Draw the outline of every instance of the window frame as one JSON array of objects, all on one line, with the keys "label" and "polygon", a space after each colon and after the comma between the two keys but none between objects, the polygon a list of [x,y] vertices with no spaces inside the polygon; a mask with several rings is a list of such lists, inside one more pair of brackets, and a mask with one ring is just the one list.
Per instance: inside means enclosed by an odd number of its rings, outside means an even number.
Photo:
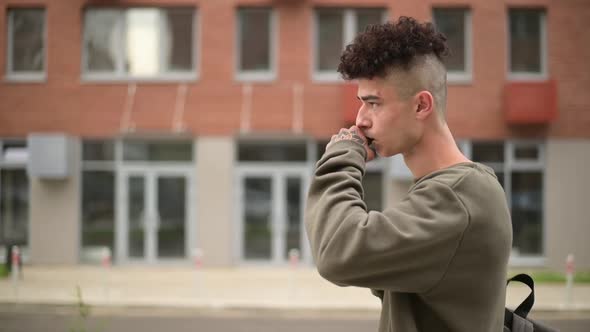
[{"label": "window frame", "polygon": [[[27,238],[26,236],[27,245],[18,248],[21,250],[23,262],[28,263],[30,258],[31,237],[32,239],[31,230],[31,216],[29,212],[26,228],[27,226]],[[0,172],[6,170],[21,170],[27,173],[27,162],[18,162],[14,163],[10,162],[6,162],[1,154],[0,157]],[[27,138],[18,138],[0,137],[0,152],[4,153],[4,146],[7,143],[24,143],[24,148],[28,149]],[[5,254],[4,245],[0,245],[0,262],[4,262]],[[0,176],[0,189],[2,186],[2,180]],[[0,199],[2,199],[2,190],[0,190]],[[29,189],[29,201],[30,199],[31,192]],[[28,179],[29,187],[30,185],[30,179]],[[1,212],[0,214],[0,218],[2,218]],[[29,210],[30,208],[30,201],[29,203]]]},{"label": "window frame", "polygon": [[[382,202],[381,210],[384,210],[389,207],[390,190],[389,186],[390,172],[389,162],[387,159],[376,156],[378,157],[367,163],[365,173],[381,173],[381,187],[380,189]],[[364,186],[363,190],[367,189]]]},{"label": "window frame", "polygon": [[[201,55],[199,51],[201,48],[201,21],[198,8],[193,6],[181,6],[173,7],[153,6],[119,7],[88,6],[84,8],[82,24],[81,75],[82,82],[88,83],[139,82],[184,82],[195,81],[200,78],[200,63]],[[185,72],[167,70],[152,76],[135,76],[129,73],[125,72],[123,60],[126,55],[126,33],[128,24],[125,15],[126,11],[136,9],[154,9],[158,10],[159,21],[158,26],[160,33],[164,27],[162,18],[164,10],[171,9],[181,9],[183,8],[192,13],[192,44],[191,69]],[[88,53],[86,47],[88,36],[86,32],[86,23],[88,12],[99,10],[112,10],[117,12],[116,31],[116,43],[122,47],[117,47],[114,71],[107,72],[93,71],[89,71],[88,66]],[[158,45],[160,53],[164,51],[160,44],[165,43],[161,41]],[[160,57],[161,62],[164,57]]]},{"label": "window frame", "polygon": [[385,23],[389,17],[387,8],[381,7],[324,7],[320,6],[313,8],[312,29],[312,40],[311,55],[312,62],[311,73],[312,81],[320,83],[344,83],[345,81],[337,71],[320,70],[318,69],[319,61],[318,57],[319,29],[320,24],[319,15],[319,11],[326,10],[343,12],[343,24],[342,28],[343,36],[343,43],[341,53],[346,46],[352,42],[357,33],[357,11],[364,9],[376,9],[382,11],[381,23]]},{"label": "window frame", "polygon": [[473,46],[472,10],[468,7],[446,7],[436,6],[432,8],[432,20],[436,27],[434,11],[437,10],[453,9],[458,10],[463,10],[464,14],[463,17],[465,30],[464,31],[464,56],[465,62],[464,64],[465,70],[461,71],[452,70],[454,71],[447,70],[447,84],[469,84],[473,82]]},{"label": "window frame", "polygon": [[[294,165],[299,167],[303,165],[313,166],[316,162],[315,158],[317,153],[314,140],[309,137],[305,136],[279,137],[275,135],[239,135],[234,138],[235,149],[234,150],[234,162],[238,165],[244,167],[262,165],[271,165],[279,167],[285,166]],[[287,145],[297,146],[301,147],[305,146],[305,160],[297,160],[293,161],[283,160],[240,160],[240,150],[241,144],[264,147],[268,144],[283,147]]]},{"label": "window frame", "polygon": [[[506,16],[507,20],[506,29],[507,50],[506,57],[506,67],[507,79],[510,81],[543,81],[548,79],[548,53],[547,30],[546,24],[547,10],[546,8],[532,7],[531,8],[525,7],[508,7]],[[520,71],[514,72],[511,69],[511,57],[512,53],[511,46],[512,37],[510,31],[511,25],[510,14],[512,10],[534,10],[539,12],[540,36],[540,72],[524,72]]]},{"label": "window frame", "polygon": [[[121,162],[126,165],[141,165],[145,164],[162,166],[163,165],[176,165],[181,164],[194,163],[197,157],[194,148],[195,144],[192,139],[182,137],[176,138],[154,139],[147,137],[130,137],[123,140],[121,144],[121,155],[120,153]],[[190,156],[190,160],[176,160],[172,159],[156,160],[150,158],[149,152],[153,146],[157,146],[161,144],[189,144],[188,149]],[[148,152],[148,156],[145,158],[141,158],[135,159],[127,154],[136,147],[145,147]]]},{"label": "window frame", "polygon": [[[541,178],[543,191],[541,195],[542,205],[541,229],[542,233],[541,242],[541,252],[538,254],[524,254],[516,255],[512,252],[509,259],[510,266],[530,266],[532,267],[545,265],[547,257],[547,221],[546,210],[547,202],[546,197],[547,193],[546,186],[547,181],[546,160],[546,144],[544,140],[522,139],[514,140],[503,140],[504,150],[504,162],[482,163],[490,167],[496,172],[502,172],[504,176],[504,189],[509,208],[512,209],[512,173],[526,171],[538,171],[542,173]],[[534,146],[538,148],[538,156],[537,160],[519,160],[515,158],[515,148],[520,146],[525,147]],[[471,152],[474,143],[485,142],[484,140],[466,140],[459,143],[465,156],[470,159],[472,158]],[[478,162],[476,159],[472,161]]]},{"label": "window frame", "polygon": [[[279,20],[277,10],[272,7],[262,7],[248,6],[246,7],[237,7],[235,15],[235,19],[234,60],[234,76],[236,81],[241,82],[264,82],[275,81],[278,76],[277,62],[279,50]],[[242,51],[240,44],[242,33],[241,25],[242,19],[241,12],[244,10],[260,9],[259,10],[265,9],[269,11],[269,30],[269,44],[269,70],[241,70],[241,63]]]},{"label": "window frame", "polygon": [[[114,180],[114,192],[115,196],[113,210],[114,208],[113,232],[114,230],[113,249],[111,253],[111,257],[115,257],[116,248],[117,212],[117,200],[119,199],[117,190],[117,180],[119,176],[119,171],[121,162],[118,158],[120,148],[118,140],[109,138],[101,139],[89,138],[91,139],[81,139],[80,144],[80,164],[78,190],[79,190],[79,208],[78,223],[79,227],[78,232],[78,247],[79,255],[78,262],[83,264],[86,263],[96,263],[91,257],[96,248],[84,244],[84,202],[83,198],[84,192],[84,181],[85,173],[90,172],[112,172]],[[88,142],[112,144],[114,151],[114,158],[111,160],[98,160],[84,159],[84,144]]]},{"label": "window frame", "polygon": [[[27,168],[27,166],[29,155],[27,140],[26,138],[22,139],[18,138],[0,138],[0,169],[14,169]],[[5,155],[5,146],[9,144],[13,144],[15,143],[20,145],[24,145],[18,149],[24,150],[26,154],[26,160],[6,160]]]},{"label": "window frame", "polygon": [[[48,33],[47,32],[47,11],[45,7],[10,7],[6,9],[7,17],[7,32],[6,65],[6,69],[5,80],[12,82],[45,82],[47,78],[48,55],[47,48]],[[15,71],[13,67],[13,32],[14,34],[13,19],[14,12],[20,10],[42,10],[43,24],[42,36],[43,44],[42,48],[43,60],[43,71]]]},{"label": "window frame", "polygon": [[[112,172],[114,176],[114,225],[114,238],[112,256],[113,260],[121,260],[122,242],[119,234],[121,225],[119,213],[121,196],[125,194],[120,191],[121,177],[129,171],[151,169],[162,170],[164,175],[169,170],[175,171],[179,169],[183,171],[190,167],[194,169],[197,162],[197,141],[193,138],[183,136],[179,139],[191,142],[192,161],[128,161],[124,160],[124,146],[127,142],[135,140],[157,142],[169,140],[178,140],[176,136],[166,137],[168,136],[132,135],[131,136],[99,137],[80,137],[79,177],[78,188],[80,195],[78,221],[78,237],[79,263],[95,263],[92,253],[92,246],[84,246],[83,239],[83,202],[82,198],[83,192],[83,178],[86,171]],[[113,159],[103,160],[84,159],[83,146],[86,142],[113,144]],[[197,241],[193,233],[198,221],[195,212],[198,207],[193,207],[187,218],[189,225],[186,229],[188,240],[187,244],[192,249]],[[191,202],[198,196],[194,189],[199,187],[194,177],[190,177],[186,193],[191,196]]]},{"label": "window frame", "polygon": [[[547,255],[547,223],[546,208],[547,204],[546,196],[547,192],[546,188],[547,178],[545,155],[546,146],[544,142],[535,140],[522,140],[511,140],[505,142],[505,161],[504,166],[505,186],[510,188],[506,191],[510,208],[512,209],[512,173],[521,171],[537,171],[541,172],[541,185],[543,190],[541,194],[541,203],[542,205],[540,225],[542,234],[540,241],[541,245],[540,253],[533,255],[529,254],[511,255],[509,264],[521,266],[533,266],[544,265]],[[537,146],[539,153],[537,162],[529,160],[523,161],[515,159],[515,146]]]}]

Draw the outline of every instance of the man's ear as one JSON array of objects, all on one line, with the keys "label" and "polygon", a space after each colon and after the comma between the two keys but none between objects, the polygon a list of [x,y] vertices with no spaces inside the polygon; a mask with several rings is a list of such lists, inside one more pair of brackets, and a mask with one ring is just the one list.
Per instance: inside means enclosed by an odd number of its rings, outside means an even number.
[{"label": "man's ear", "polygon": [[417,93],[414,97],[414,102],[416,113],[416,119],[423,120],[429,117],[432,112],[433,114],[434,108],[434,99],[432,95],[429,91],[424,90]]}]

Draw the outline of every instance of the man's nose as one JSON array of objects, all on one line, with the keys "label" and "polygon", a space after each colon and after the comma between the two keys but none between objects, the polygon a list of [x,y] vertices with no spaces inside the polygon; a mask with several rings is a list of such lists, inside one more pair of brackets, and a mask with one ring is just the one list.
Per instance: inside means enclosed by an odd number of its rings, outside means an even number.
[{"label": "man's nose", "polygon": [[366,128],[370,128],[371,124],[370,120],[367,115],[366,113],[367,113],[364,105],[362,105],[359,109],[357,113],[356,122],[356,126],[362,129]]}]

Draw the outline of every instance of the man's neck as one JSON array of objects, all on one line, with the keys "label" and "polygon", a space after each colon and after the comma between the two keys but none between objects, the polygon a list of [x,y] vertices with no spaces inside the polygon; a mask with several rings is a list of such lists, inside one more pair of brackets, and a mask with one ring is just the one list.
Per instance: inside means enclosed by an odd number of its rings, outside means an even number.
[{"label": "man's neck", "polygon": [[445,125],[437,131],[431,131],[424,135],[419,143],[410,151],[403,154],[405,162],[411,171],[415,180],[438,170],[443,169],[462,162],[471,162],[461,152],[457,146],[455,141],[448,127]]}]

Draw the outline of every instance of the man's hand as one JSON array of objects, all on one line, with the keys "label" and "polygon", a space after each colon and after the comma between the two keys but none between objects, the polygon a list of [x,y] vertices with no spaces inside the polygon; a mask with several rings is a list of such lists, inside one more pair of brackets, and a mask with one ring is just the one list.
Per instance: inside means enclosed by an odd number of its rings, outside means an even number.
[{"label": "man's hand", "polygon": [[331,145],[336,142],[344,140],[348,140],[353,141],[361,145],[365,148],[366,154],[366,162],[370,161],[374,159],[377,153],[370,147],[369,147],[367,139],[361,131],[357,126],[353,126],[347,129],[345,128],[340,129],[339,134],[333,135],[329,143],[327,144],[326,149]]}]

